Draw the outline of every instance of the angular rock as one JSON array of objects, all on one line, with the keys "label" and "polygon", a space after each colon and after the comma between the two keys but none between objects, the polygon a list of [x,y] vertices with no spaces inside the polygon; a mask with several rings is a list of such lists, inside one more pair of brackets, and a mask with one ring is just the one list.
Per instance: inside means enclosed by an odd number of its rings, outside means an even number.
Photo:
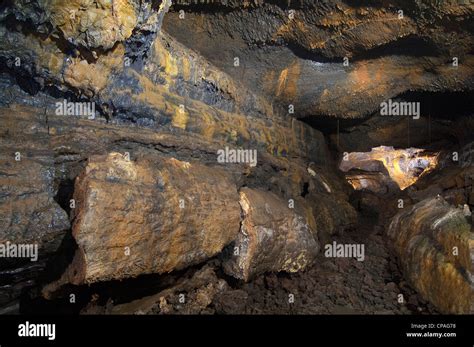
[{"label": "angular rock", "polygon": [[385,170],[381,172],[353,172],[356,170],[353,170],[346,174],[346,178],[350,185],[356,190],[367,190],[377,194],[382,194],[387,193],[391,191],[395,191],[398,189],[398,185],[390,179]]},{"label": "angular rock", "polygon": [[393,241],[393,246],[400,262],[402,270],[413,287],[427,300],[443,313],[460,314],[474,314],[474,286],[473,282],[474,266],[474,235],[471,231],[471,225],[467,222],[462,209],[453,207],[441,198],[432,198],[421,201],[408,209],[397,214],[392,220],[388,230],[388,235]]},{"label": "angular rock", "polygon": [[[381,146],[372,149],[371,152],[359,152],[349,153],[347,157],[341,160],[339,167],[343,172],[347,172],[352,169],[357,169],[372,172],[388,172],[389,178],[392,180],[403,190],[417,181],[419,177],[433,170],[438,163],[437,154],[426,152],[424,150],[415,148],[401,149],[395,149],[391,146]],[[364,186],[364,182],[359,182],[353,185],[356,189]]]},{"label": "angular rock", "polygon": [[237,278],[247,281],[259,274],[271,271],[277,271],[296,272],[302,270],[312,263],[319,250],[316,233],[311,229],[306,220],[289,208],[287,203],[272,193],[246,188],[240,190],[240,203],[243,213],[243,219],[240,232],[228,255],[228,259],[224,264],[224,268],[227,273]]},{"label": "angular rock", "polygon": [[58,283],[68,283],[78,284],[126,278],[148,273],[166,273],[199,263],[217,254],[237,236],[240,219],[240,211],[236,186],[224,171],[195,163],[190,163],[158,156],[141,158],[131,161],[119,153],[109,153],[108,155],[91,157],[85,170],[77,179],[74,195],[78,205],[73,230],[73,235],[78,245],[75,258]]},{"label": "angular rock", "polygon": [[213,267],[206,265],[195,272],[191,271],[178,280],[176,284],[171,287],[152,295],[114,306],[110,308],[105,307],[105,313],[117,315],[118,314],[193,314],[214,313],[209,310],[209,306],[217,295],[228,291],[229,287],[225,280],[218,278]]}]

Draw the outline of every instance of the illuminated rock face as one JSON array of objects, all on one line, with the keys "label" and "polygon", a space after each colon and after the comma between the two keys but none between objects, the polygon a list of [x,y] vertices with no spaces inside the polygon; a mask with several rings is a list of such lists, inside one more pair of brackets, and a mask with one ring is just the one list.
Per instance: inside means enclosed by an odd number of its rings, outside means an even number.
[{"label": "illuminated rock face", "polygon": [[[343,172],[347,172],[352,169],[356,169],[370,172],[381,171],[380,162],[386,170],[390,179],[396,183],[401,190],[405,189],[416,182],[421,176],[433,170],[436,166],[438,162],[436,154],[428,153],[421,149],[414,148],[402,149],[394,149],[393,147],[382,146],[373,148],[371,152],[359,152],[349,153],[347,157],[342,160],[339,167]],[[348,175],[348,180],[355,189],[360,189],[369,188],[373,186],[375,190],[380,190],[376,188],[377,184],[370,184],[367,179],[353,175]]]},{"label": "illuminated rock face", "polygon": [[474,266],[474,235],[471,231],[471,226],[467,221],[462,209],[451,206],[441,198],[434,198],[425,200],[398,214],[392,219],[388,232],[389,237],[393,240],[393,246],[397,254],[404,273],[414,287],[443,313],[474,313],[474,286],[473,282]]},{"label": "illuminated rock face", "polygon": [[398,187],[384,172],[360,172],[356,173],[349,173],[345,176],[350,185],[356,190],[367,190],[379,194],[383,194],[388,192],[392,189]]},{"label": "illuminated rock face", "polygon": [[[52,198],[56,192],[55,186],[61,179],[76,180],[74,192],[75,207],[70,211],[74,219],[73,236],[79,246],[75,259],[61,279],[45,289],[46,296],[65,283],[90,283],[112,279],[135,277],[145,273],[166,272],[203,261],[215,255],[237,238],[241,220],[238,189],[245,184],[258,187],[252,195],[254,206],[259,212],[249,212],[249,222],[262,223],[275,229],[275,236],[266,240],[267,249],[285,250],[286,254],[282,259],[277,251],[267,253],[263,260],[257,257],[251,263],[259,271],[295,271],[310,264],[317,250],[316,232],[331,234],[354,223],[356,213],[348,202],[346,182],[332,172],[313,164],[308,168],[305,161],[258,153],[258,165],[219,164],[217,152],[228,144],[197,137],[188,142],[178,135],[157,132],[152,129],[105,123],[78,117],[60,116],[54,114],[54,109],[49,109],[48,124],[44,122],[44,110],[24,105],[12,105],[8,108],[0,107],[3,130],[0,145],[13,155],[0,162],[1,171],[18,175],[4,178],[17,187],[38,185],[33,189],[49,191],[41,195],[35,195],[36,202],[51,202],[51,212],[44,210],[44,220],[29,228],[27,233],[15,232],[16,240],[25,242],[41,234],[44,228],[52,228],[48,233],[48,238],[39,240],[40,247],[48,244],[50,235],[58,235],[58,244],[69,224],[67,214]],[[46,187],[27,177],[44,177],[34,171],[42,168],[37,162],[48,163]],[[22,161],[16,162],[10,146],[21,138],[22,145],[14,147],[23,155]],[[32,104],[34,99],[12,87],[17,99]],[[46,217],[55,212],[59,213],[61,223],[50,223]],[[263,199],[268,199],[272,214],[267,213]],[[8,200],[4,208],[20,206]],[[295,211],[289,207],[289,199],[294,199]],[[180,198],[184,198],[184,209],[180,208]],[[130,152],[130,161],[125,156],[125,152]],[[32,210],[36,208],[35,204],[29,204]],[[17,216],[20,208],[14,208]]]}]

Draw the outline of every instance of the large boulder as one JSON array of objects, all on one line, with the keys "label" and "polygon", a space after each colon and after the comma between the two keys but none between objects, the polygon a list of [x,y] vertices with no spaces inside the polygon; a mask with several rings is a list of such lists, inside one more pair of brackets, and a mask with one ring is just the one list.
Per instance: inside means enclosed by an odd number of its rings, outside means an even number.
[{"label": "large boulder", "polygon": [[78,204],[76,217],[73,227],[73,235],[78,245],[75,258],[58,283],[68,283],[79,284],[131,277],[149,273],[166,273],[199,263],[217,254],[237,236],[240,219],[240,211],[236,187],[224,171],[199,164],[180,161],[173,158],[147,157],[130,160],[120,153],[110,153],[106,155],[91,157],[85,170],[76,180],[74,197]]},{"label": "large boulder", "polygon": [[259,274],[270,271],[298,272],[312,263],[319,250],[319,246],[315,232],[311,229],[306,219],[296,213],[281,199],[273,193],[243,187],[240,192],[240,203],[243,215],[240,232],[229,253],[229,257],[224,264],[225,271],[235,277],[247,281]]},{"label": "large boulder", "polygon": [[388,230],[388,235],[392,239],[394,248],[400,260],[402,270],[415,289],[426,299],[432,303],[443,313],[450,313],[461,314],[474,313],[474,287],[473,283],[474,265],[474,235],[462,209],[453,207],[441,198],[430,198],[422,201],[396,215],[392,220]]}]

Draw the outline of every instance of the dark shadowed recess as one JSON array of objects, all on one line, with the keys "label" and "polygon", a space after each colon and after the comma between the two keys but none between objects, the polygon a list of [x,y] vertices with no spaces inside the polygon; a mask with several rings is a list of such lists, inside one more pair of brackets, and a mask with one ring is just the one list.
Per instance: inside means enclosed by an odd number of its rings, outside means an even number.
[{"label": "dark shadowed recess", "polygon": [[[454,92],[450,91],[440,92],[420,92],[410,91],[404,93],[393,99],[394,100],[412,102],[420,102],[421,117],[431,117],[432,120],[449,121],[455,121],[463,117],[473,116],[474,112],[474,91],[464,91]],[[326,135],[337,133],[338,128],[340,132],[345,132],[345,129],[356,126],[362,126],[366,120],[379,114],[378,110],[367,118],[349,119],[338,119],[334,117],[325,115],[317,115],[301,118],[300,120],[321,131]]]}]

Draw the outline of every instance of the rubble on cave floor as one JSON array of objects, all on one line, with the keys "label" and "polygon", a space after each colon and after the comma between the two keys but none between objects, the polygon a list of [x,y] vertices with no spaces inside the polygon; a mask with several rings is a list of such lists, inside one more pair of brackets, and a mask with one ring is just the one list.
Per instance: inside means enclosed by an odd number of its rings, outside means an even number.
[{"label": "rubble on cave floor", "polygon": [[0,313],[138,314],[388,314],[474,313],[473,281],[474,131],[474,3],[395,0],[351,1],[276,1],[139,0],[69,2],[39,0],[2,2],[0,10],[0,245],[35,243],[40,253],[34,266],[21,257],[3,256],[0,260]]},{"label": "rubble on cave floor", "polygon": [[[125,302],[114,302],[113,298],[101,298],[102,306],[97,298],[83,309],[82,314],[102,313],[109,314],[300,314],[423,314],[437,313],[436,309],[417,294],[403,278],[395,260],[391,255],[386,243],[382,226],[377,226],[371,229],[357,229],[335,237],[334,241],[343,244],[364,243],[367,251],[365,262],[360,262],[353,258],[326,258],[323,252],[319,254],[314,265],[301,272],[293,274],[275,273],[264,274],[247,283],[233,280],[221,272],[219,260],[214,260],[179,279],[176,284],[155,294]],[[400,293],[406,300],[402,303],[398,302]]]}]

